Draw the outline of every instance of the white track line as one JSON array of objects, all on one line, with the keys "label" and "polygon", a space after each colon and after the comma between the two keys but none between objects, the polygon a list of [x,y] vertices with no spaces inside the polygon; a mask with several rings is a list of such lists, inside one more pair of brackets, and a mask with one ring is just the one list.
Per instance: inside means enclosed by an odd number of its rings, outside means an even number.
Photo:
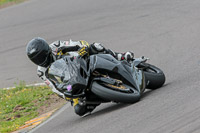
[{"label": "white track line", "polygon": [[[47,84],[44,83],[36,83],[34,84],[25,85],[28,87],[31,86],[43,86]],[[8,87],[6,88],[2,88],[5,89],[12,89],[17,87]]]}]

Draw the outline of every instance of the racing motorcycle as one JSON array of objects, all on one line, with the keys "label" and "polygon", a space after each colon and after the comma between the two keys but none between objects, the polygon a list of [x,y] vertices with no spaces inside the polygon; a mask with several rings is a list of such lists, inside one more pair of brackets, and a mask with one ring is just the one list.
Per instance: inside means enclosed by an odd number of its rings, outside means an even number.
[{"label": "racing motorcycle", "polygon": [[79,57],[75,59],[71,57],[66,56],[56,61],[51,65],[49,69],[48,74],[51,80],[57,85],[58,89],[62,90],[66,97],[71,98],[79,98],[79,104],[100,104],[106,102],[129,103],[134,103],[140,100],[141,96],[146,88],[154,90],[160,87],[164,84],[165,80],[165,76],[162,70],[157,67],[147,63],[148,58],[143,57],[139,58],[135,58],[134,60],[129,62],[125,61],[119,61],[115,59],[112,55],[106,54],[99,54],[95,55],[92,55],[86,58],[79,58]]}]

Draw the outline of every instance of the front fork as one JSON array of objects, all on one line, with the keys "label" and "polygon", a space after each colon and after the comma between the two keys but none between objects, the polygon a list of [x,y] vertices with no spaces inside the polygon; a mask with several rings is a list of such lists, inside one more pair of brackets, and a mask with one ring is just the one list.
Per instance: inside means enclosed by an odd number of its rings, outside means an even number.
[{"label": "front fork", "polygon": [[144,63],[148,61],[149,59],[150,61],[150,59],[143,56],[139,58],[135,58],[133,61],[133,65],[136,67],[139,67],[137,66],[141,63]]},{"label": "front fork", "polygon": [[146,84],[145,79],[146,81],[145,76],[143,71],[145,68],[145,66],[143,67],[140,66],[140,64],[144,63],[148,60],[150,59],[148,58],[147,58],[143,56],[140,58],[138,58],[134,59],[133,64],[133,68],[134,66],[135,72],[134,77],[136,78],[135,81],[137,81],[138,88],[140,88],[141,95],[145,90]]}]

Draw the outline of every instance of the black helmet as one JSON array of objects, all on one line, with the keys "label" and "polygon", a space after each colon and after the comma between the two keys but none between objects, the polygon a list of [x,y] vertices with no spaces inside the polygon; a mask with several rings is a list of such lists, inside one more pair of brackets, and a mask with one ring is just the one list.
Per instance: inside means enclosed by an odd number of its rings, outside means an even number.
[{"label": "black helmet", "polygon": [[31,61],[35,63],[35,64],[40,66],[45,67],[49,66],[53,60],[52,55],[51,49],[48,44],[44,39],[37,37],[39,38],[35,38],[30,41],[27,45],[26,50],[27,55]]}]

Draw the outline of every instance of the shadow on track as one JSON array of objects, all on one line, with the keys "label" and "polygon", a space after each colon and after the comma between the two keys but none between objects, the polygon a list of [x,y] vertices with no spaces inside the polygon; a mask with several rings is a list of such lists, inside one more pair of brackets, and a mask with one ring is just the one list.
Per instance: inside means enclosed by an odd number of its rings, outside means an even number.
[{"label": "shadow on track", "polygon": [[165,88],[166,87],[172,83],[167,83],[165,84],[160,88],[154,90],[148,89],[146,89],[141,98],[141,100],[144,98],[149,96],[149,94],[154,93],[152,92],[158,91]]},{"label": "shadow on track", "polygon": [[119,110],[119,109],[127,107],[133,104],[116,103],[118,104],[115,103],[114,104],[109,106],[97,111],[95,111],[92,113],[90,113],[92,114],[84,117],[83,116],[81,120],[88,120],[92,118],[93,119],[94,118],[108,113]]},{"label": "shadow on track", "polygon": [[[90,114],[92,115],[88,115],[84,117],[83,117],[80,119],[78,120],[81,121],[88,120],[102,115],[112,112],[116,111],[123,108],[127,108],[126,107],[134,105],[135,103],[131,104],[119,103],[115,104],[117,103],[113,103],[113,104],[102,109],[95,112],[95,111]],[[142,102],[142,98],[143,100],[144,98],[149,96],[149,94],[150,94],[161,89],[163,89],[167,86],[171,84],[169,83],[166,84],[161,87],[161,88],[154,90],[147,89],[143,94],[141,98],[141,100]],[[138,102],[137,103],[139,103],[140,101]]]},{"label": "shadow on track", "polygon": [[124,108],[128,106],[133,105],[131,104],[117,103],[116,105],[114,102],[114,104],[108,107],[93,113],[91,114],[96,117],[97,116],[105,114],[111,112],[118,110],[122,108]]}]

